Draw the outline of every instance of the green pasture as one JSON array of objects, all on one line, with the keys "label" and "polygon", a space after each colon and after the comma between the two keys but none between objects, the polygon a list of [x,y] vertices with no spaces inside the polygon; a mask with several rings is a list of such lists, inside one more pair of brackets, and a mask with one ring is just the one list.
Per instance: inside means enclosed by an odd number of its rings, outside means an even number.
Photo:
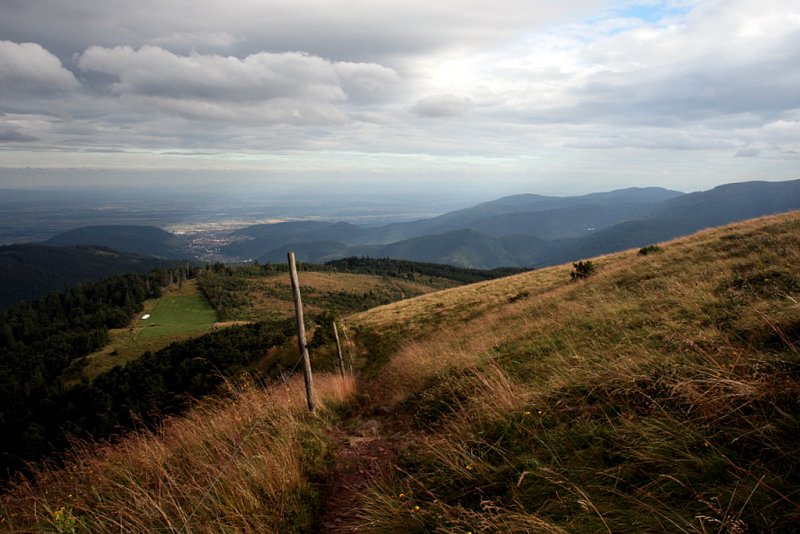
[{"label": "green pasture", "polygon": [[[216,320],[216,313],[199,290],[196,281],[185,282],[182,287],[168,289],[161,298],[146,301],[142,312],[138,314],[129,327],[109,330],[109,341],[105,347],[94,353],[74,361],[64,374],[65,385],[74,384],[85,378],[90,380],[116,366],[122,365],[138,358],[145,352],[159,350],[174,342],[183,340],[212,330]],[[145,320],[141,319],[146,313],[151,316]]]},{"label": "green pasture", "polygon": [[144,339],[169,336],[177,336],[201,333],[211,330],[216,319],[216,314],[207,301],[197,290],[187,294],[178,293],[165,296],[158,300],[150,313],[150,317],[146,320],[141,318],[144,314],[136,321],[136,327],[139,331],[137,338]]}]

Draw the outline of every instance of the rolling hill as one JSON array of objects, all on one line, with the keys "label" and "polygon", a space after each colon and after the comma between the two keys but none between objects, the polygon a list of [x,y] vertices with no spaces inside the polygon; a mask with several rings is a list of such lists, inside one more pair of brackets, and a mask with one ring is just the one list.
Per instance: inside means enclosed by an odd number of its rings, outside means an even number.
[{"label": "rolling hill", "polygon": [[[556,197],[528,194],[506,197],[428,219],[377,226],[363,226],[345,222],[299,221],[254,225],[230,232],[229,243],[219,251],[230,259],[283,262],[288,251],[294,250],[301,262],[323,262],[350,256],[388,257],[396,259],[450,264],[461,267],[487,269],[502,267],[536,268],[643,245],[738,220],[800,208],[800,180],[784,182],[748,182],[723,185],[708,191],[685,194],[661,188],[632,188],[572,197]],[[134,226],[95,226],[75,229],[50,239],[47,244],[104,246],[136,254],[167,258],[187,258],[191,256],[183,238],[154,227]]]},{"label": "rolling hill", "polygon": [[87,280],[97,280],[117,274],[132,272],[147,272],[155,268],[164,268],[172,266],[174,262],[119,252],[104,247],[90,246],[48,246],[29,244],[0,246],[0,308],[4,308],[18,302],[39,297],[53,291],[65,289]]},{"label": "rolling hill", "polygon": [[[323,258],[346,255],[345,245],[387,245],[415,238],[452,232],[459,230],[472,229],[497,237],[523,233],[545,239],[554,239],[583,235],[592,231],[649,211],[660,202],[683,194],[660,188],[631,188],[616,191],[572,197],[553,197],[529,194],[506,197],[428,219],[370,227],[363,227],[345,223],[306,221],[251,226],[234,232],[233,236],[245,238],[228,246],[226,252],[231,255],[246,258],[273,257],[283,250],[302,247],[308,254],[308,261],[318,261]],[[409,256],[397,259],[414,259]]]},{"label": "rolling hill", "polygon": [[192,255],[188,250],[186,241],[181,237],[153,226],[119,225],[105,225],[101,226],[90,226],[73,229],[50,238],[44,244],[52,246],[99,246],[139,255],[170,259],[192,259]]}]

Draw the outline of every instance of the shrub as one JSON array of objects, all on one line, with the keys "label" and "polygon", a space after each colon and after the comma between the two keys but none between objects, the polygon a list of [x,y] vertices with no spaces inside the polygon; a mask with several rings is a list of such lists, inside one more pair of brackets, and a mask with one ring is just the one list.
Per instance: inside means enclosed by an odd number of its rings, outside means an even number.
[{"label": "shrub", "polygon": [[649,245],[644,247],[643,247],[638,251],[638,255],[641,256],[645,256],[649,254],[659,252],[661,251],[661,247],[657,245]]},{"label": "shrub", "polygon": [[595,265],[589,260],[585,261],[579,261],[573,264],[573,270],[570,274],[572,280],[574,281],[580,279],[587,278],[593,274],[595,270]]},{"label": "shrub", "polygon": [[523,290],[508,298],[508,301],[511,303],[521,300],[530,296],[530,292],[526,290]]}]

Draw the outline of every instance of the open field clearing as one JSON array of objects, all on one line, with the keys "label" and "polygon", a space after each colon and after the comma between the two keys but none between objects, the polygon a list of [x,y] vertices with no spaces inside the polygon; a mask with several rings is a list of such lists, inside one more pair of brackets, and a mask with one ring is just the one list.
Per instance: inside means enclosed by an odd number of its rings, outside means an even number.
[{"label": "open field clearing", "polygon": [[[216,313],[203,296],[199,293],[196,281],[192,280],[184,284],[182,288],[169,292],[156,301],[152,309],[143,313],[134,324],[134,331],[137,338],[145,339],[181,336],[185,336],[210,331],[216,319]],[[146,319],[142,318],[147,314],[151,315]]]},{"label": "open field clearing", "polygon": [[[116,366],[122,365],[139,357],[146,351],[154,352],[172,343],[211,331],[216,321],[216,313],[199,291],[196,280],[189,280],[179,287],[168,288],[160,298],[146,301],[142,312],[138,314],[130,327],[109,330],[109,341],[103,349],[78,360],[67,370],[68,382],[79,380],[81,376],[91,379]],[[81,375],[75,376],[73,369],[80,369]],[[148,320],[141,318],[149,314]]]}]

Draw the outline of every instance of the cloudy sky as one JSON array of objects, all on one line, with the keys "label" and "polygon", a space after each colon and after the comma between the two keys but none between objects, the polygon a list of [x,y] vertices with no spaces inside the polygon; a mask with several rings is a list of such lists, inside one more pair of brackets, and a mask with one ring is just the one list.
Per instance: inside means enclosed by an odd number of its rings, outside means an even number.
[{"label": "cloudy sky", "polygon": [[0,186],[116,184],[137,176],[140,181],[228,182],[235,179],[253,183],[364,184],[380,188],[489,189],[501,192],[576,193],[639,185],[660,185],[688,191],[749,179],[780,180],[800,178],[800,8],[796,0],[649,1],[545,0],[143,0],[3,0],[0,22]]}]

